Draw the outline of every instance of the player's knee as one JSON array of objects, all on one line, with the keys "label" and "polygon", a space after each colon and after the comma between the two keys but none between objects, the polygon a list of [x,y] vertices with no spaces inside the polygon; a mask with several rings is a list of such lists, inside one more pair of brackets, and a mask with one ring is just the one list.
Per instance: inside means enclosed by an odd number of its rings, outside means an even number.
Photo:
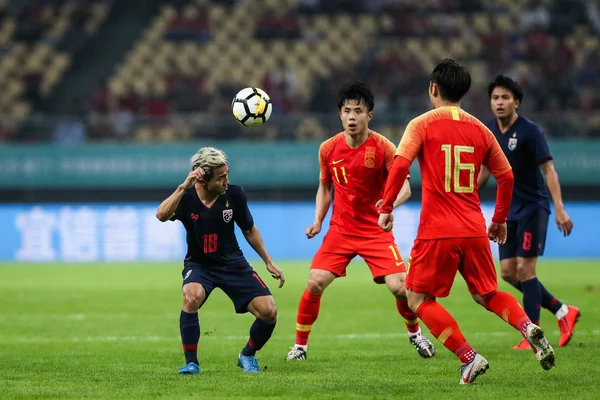
[{"label": "player's knee", "polygon": [[249,305],[249,309],[254,315],[265,323],[270,324],[274,324],[277,319],[277,309],[273,298],[271,296],[267,297],[262,297],[253,301]]},{"label": "player's knee", "polygon": [[485,306],[485,301],[484,297],[477,293],[472,293],[471,295],[474,301],[482,306],[486,307]]},{"label": "player's knee", "polygon": [[201,290],[192,290],[184,292],[184,308],[192,310],[197,310],[200,306],[204,299],[204,292]]},{"label": "player's knee", "polygon": [[515,285],[519,280],[516,274],[508,271],[501,271],[501,276],[504,281],[512,285]]},{"label": "player's knee", "polygon": [[310,276],[307,285],[307,290],[312,293],[315,294],[322,294],[326,287],[326,284],[321,280],[315,277]]},{"label": "player's knee", "polygon": [[396,285],[388,286],[389,290],[392,292],[395,297],[400,298],[406,298],[406,290],[404,285],[404,281],[401,281],[400,283]]},{"label": "player's knee", "polygon": [[260,319],[266,323],[269,324],[274,324],[277,320],[277,309],[274,303],[266,307],[262,310],[261,311]]},{"label": "player's knee", "polygon": [[418,309],[423,302],[424,300],[420,298],[416,298],[409,296],[407,299],[408,307],[415,313],[416,313]]},{"label": "player's knee", "polygon": [[385,277],[385,282],[388,288],[395,297],[400,298],[406,298],[405,279],[405,274],[392,274],[394,275],[389,275]]},{"label": "player's knee", "polygon": [[526,281],[531,279],[536,276],[535,269],[535,264],[528,261],[519,261],[517,264],[517,270],[516,277],[518,281]]}]

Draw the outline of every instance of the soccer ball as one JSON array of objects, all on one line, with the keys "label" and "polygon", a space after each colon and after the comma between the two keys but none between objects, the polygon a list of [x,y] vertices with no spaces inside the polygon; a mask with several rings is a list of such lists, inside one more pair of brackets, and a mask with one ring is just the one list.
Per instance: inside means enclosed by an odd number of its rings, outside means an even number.
[{"label": "soccer ball", "polygon": [[247,127],[253,127],[263,125],[269,118],[272,111],[272,106],[270,98],[266,92],[259,88],[253,87],[248,87],[239,91],[234,98],[232,102],[232,111],[234,116],[239,123]]}]

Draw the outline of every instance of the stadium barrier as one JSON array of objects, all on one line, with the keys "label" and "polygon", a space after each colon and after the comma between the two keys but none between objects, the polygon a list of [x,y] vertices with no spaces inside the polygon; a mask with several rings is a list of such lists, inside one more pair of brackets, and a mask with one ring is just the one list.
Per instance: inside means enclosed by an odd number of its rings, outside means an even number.
[{"label": "stadium barrier", "polygon": [[[178,221],[162,223],[155,218],[157,204],[147,203],[130,204],[86,204],[0,205],[0,261],[47,262],[182,262],[186,250],[185,235],[182,224]],[[308,240],[305,236],[305,229],[314,219],[314,204],[307,202],[294,203],[251,203],[250,208],[268,249],[275,260],[310,260],[320,244],[328,225],[328,217],[325,222],[323,232],[316,239]],[[600,203],[567,203],[567,209],[574,222],[574,230],[570,237],[564,238],[556,227],[552,215],[550,220],[546,250],[547,257],[568,258],[600,258],[600,242],[596,230],[596,221],[600,220]],[[408,203],[395,210],[395,225],[394,230],[397,245],[406,259],[416,234],[420,210],[419,203]],[[258,258],[242,237],[238,235],[240,245],[245,255],[252,261]],[[493,211],[493,203],[484,203],[484,216],[489,220]],[[494,255],[497,256],[497,246],[493,245]]]},{"label": "stadium barrier", "polygon": [[[47,188],[57,189],[106,188],[125,188],[130,189],[175,187],[189,172],[188,159],[199,147],[213,145],[221,148],[229,155],[232,181],[247,188],[283,188],[314,187],[318,185],[319,167],[317,157],[320,142],[283,143],[198,142],[183,144],[136,145],[132,144],[103,144],[76,146],[30,145],[9,145],[0,147],[0,189]],[[600,140],[570,140],[549,142],[555,165],[563,185],[600,186]],[[420,173],[416,161],[411,168],[411,182],[420,184]]]}]

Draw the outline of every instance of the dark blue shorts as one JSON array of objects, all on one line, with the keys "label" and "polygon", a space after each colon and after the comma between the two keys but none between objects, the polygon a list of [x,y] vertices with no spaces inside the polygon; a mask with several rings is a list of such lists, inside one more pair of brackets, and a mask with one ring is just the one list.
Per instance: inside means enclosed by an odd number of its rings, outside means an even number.
[{"label": "dark blue shorts", "polygon": [[520,220],[507,222],[507,240],[505,244],[499,246],[499,259],[504,259],[518,257],[530,258],[535,257],[542,256],[544,252],[549,217],[550,213],[545,208],[540,208]]},{"label": "dark blue shorts", "polygon": [[272,294],[266,285],[254,270],[248,269],[233,270],[229,268],[226,271],[218,268],[209,268],[192,265],[186,265],[182,271],[183,285],[193,282],[201,284],[206,292],[205,303],[211,292],[216,288],[220,288],[232,301],[234,305],[236,313],[246,313],[248,305],[254,298],[262,296],[268,296]]}]

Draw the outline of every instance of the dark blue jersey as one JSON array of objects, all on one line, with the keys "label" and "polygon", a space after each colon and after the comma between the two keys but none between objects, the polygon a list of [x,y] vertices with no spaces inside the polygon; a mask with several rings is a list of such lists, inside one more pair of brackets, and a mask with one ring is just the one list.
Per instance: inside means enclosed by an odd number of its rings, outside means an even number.
[{"label": "dark blue jersey", "polygon": [[202,267],[228,269],[247,269],[251,268],[244,256],[237,241],[234,230],[234,222],[243,230],[250,230],[255,224],[248,208],[246,195],[241,187],[234,185],[229,185],[225,194],[219,196],[212,206],[208,208],[201,202],[194,187],[186,190],[171,220],[180,220],[186,229],[188,250],[185,259],[184,266],[193,264]]},{"label": "dark blue jersey", "polygon": [[488,128],[493,132],[503,151],[507,157],[512,167],[514,176],[514,187],[510,213],[507,220],[520,220],[540,208],[547,209],[550,213],[550,207],[548,191],[542,173],[540,165],[552,159],[545,136],[538,126],[523,116],[519,116],[512,126],[505,133],[501,133],[496,120],[487,123]]}]

